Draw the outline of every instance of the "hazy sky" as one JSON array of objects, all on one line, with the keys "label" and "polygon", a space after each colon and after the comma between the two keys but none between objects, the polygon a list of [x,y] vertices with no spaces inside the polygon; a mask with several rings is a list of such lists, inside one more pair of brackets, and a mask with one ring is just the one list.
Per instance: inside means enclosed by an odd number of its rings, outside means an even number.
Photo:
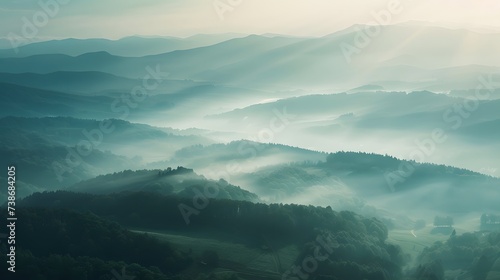
[{"label": "hazy sky", "polygon": [[[69,3],[59,5],[59,10],[55,13],[50,14],[48,22],[44,22],[42,9],[36,0],[1,0],[0,5],[0,37],[6,37],[12,32],[21,36],[27,21],[33,23],[39,20],[36,35],[43,38],[55,38],[72,37],[83,38],[94,37],[117,38],[132,35],[167,35],[183,37],[200,33],[223,33],[227,32],[248,33],[273,33],[316,36],[328,34],[357,23],[362,24],[374,22],[373,13],[387,8],[390,2],[400,3],[400,12],[391,14],[390,23],[413,21],[435,22],[452,26],[475,28],[500,29],[500,18],[498,14],[500,7],[500,1],[496,0],[322,0],[40,0],[45,3],[57,1]],[[216,3],[221,8],[218,13],[215,7]],[[38,12],[38,19],[33,20],[33,16]]]}]

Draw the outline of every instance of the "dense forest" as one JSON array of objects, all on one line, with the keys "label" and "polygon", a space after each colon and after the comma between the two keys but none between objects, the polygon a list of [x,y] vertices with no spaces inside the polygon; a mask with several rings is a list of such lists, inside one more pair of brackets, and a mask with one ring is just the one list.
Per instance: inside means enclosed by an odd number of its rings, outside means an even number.
[{"label": "dense forest", "polygon": [[[335,211],[331,208],[293,204],[276,204],[260,203],[256,195],[222,180],[209,180],[184,167],[163,169],[115,172],[78,183],[63,191],[36,192],[18,201],[19,211],[17,262],[20,270],[15,279],[113,279],[124,273],[142,279],[247,279],[247,273],[256,273],[244,265],[228,263],[224,250],[198,250],[194,244],[187,247],[168,237],[158,238],[157,232],[165,232],[189,238],[208,238],[266,253],[296,248],[290,267],[277,264],[277,271],[257,279],[301,279],[307,277],[311,279],[424,280],[442,280],[447,275],[455,275],[474,280],[490,280],[497,273],[500,248],[497,233],[487,231],[496,229],[498,216],[493,214],[485,214],[480,218],[482,233],[468,233],[458,236],[453,228],[454,222],[452,216],[435,216],[433,232],[452,236],[445,242],[437,242],[420,253],[415,260],[398,246],[388,242],[388,226],[393,222],[387,219],[367,218],[349,211]],[[357,169],[364,173],[380,174],[380,170],[373,169],[373,164],[385,158],[390,169],[392,158],[358,153],[360,161],[351,166],[342,157],[348,155],[349,161],[356,161],[356,154],[337,153],[329,155],[326,162],[307,162],[288,165],[279,170],[270,169],[267,176],[270,182],[288,183],[295,175],[303,179],[294,183],[301,184],[314,181],[317,177],[303,169],[304,166],[315,166],[336,174]],[[452,176],[475,176],[473,172],[452,169],[437,172],[436,177],[446,172]],[[415,230],[425,227],[425,221],[420,220],[415,223]],[[1,252],[9,250],[5,243],[0,243]],[[37,232],[37,238],[32,238],[32,232]],[[377,212],[372,212],[367,216],[376,216]]]},{"label": "dense forest", "polygon": [[[124,268],[141,279],[168,279],[166,275],[172,275],[186,268],[192,261],[189,256],[172,248],[169,244],[159,241],[152,237],[129,232],[116,223],[104,220],[90,213],[78,213],[70,210],[58,209],[44,209],[38,208],[18,211],[19,218],[22,222],[17,223],[16,254],[17,271],[14,275],[3,269],[1,273],[8,279],[113,279],[112,270],[120,271]],[[7,254],[2,254],[1,259],[3,264],[7,262]],[[6,243],[1,243],[2,252],[7,251]]]},{"label": "dense forest", "polygon": [[[297,205],[252,203],[248,201],[211,199],[205,208],[197,211],[192,199],[176,195],[159,195],[153,192],[124,192],[104,195],[58,191],[34,194],[18,202],[21,207],[18,242],[18,263],[21,270],[16,279],[112,279],[114,273],[124,270],[140,279],[238,279],[237,271],[220,275],[213,273],[219,266],[219,254],[212,251],[193,253],[193,249],[179,248],[168,240],[155,238],[149,234],[132,232],[126,229],[145,229],[171,231],[188,236],[203,234],[215,238],[232,240],[250,248],[264,248],[271,242],[275,250],[292,245],[300,249],[291,268],[282,267],[283,279],[298,279],[307,276],[311,279],[380,279],[437,280],[444,279],[444,272],[462,269],[462,276],[475,280],[496,279],[488,277],[497,273],[500,254],[500,234],[493,232],[454,234],[445,242],[438,242],[423,251],[416,260],[412,260],[398,246],[387,243],[388,231],[385,225],[377,219],[363,217],[348,211],[335,212],[331,208]],[[451,217],[436,217],[436,224],[450,223]],[[6,244],[2,242],[2,251],[7,250]],[[187,225],[184,213],[190,221]],[[32,232],[36,232],[36,238],[32,238]]]},{"label": "dense forest", "polygon": [[[459,236],[454,234],[445,242],[437,242],[432,246],[425,249],[419,257],[419,263],[434,264],[436,271],[451,270],[449,271],[464,269],[467,271],[468,276],[475,280],[488,280],[499,279],[500,275],[500,232],[480,232],[476,233],[465,233]],[[417,268],[417,273],[422,273],[422,267]]]},{"label": "dense forest", "polygon": [[[122,261],[130,265],[137,263],[134,270],[140,270],[145,276],[157,274],[182,276],[189,271],[194,259],[200,259],[204,256],[193,256],[186,252],[179,252],[170,244],[160,244],[153,238],[129,232],[120,227],[117,223],[128,228],[143,228],[169,230],[191,234],[202,232],[223,236],[238,236],[239,242],[252,247],[263,247],[265,240],[271,240],[275,249],[292,244],[301,249],[296,261],[299,266],[308,256],[314,253],[316,240],[325,240],[321,254],[329,257],[327,261],[317,261],[318,267],[310,274],[317,277],[330,272],[342,279],[399,279],[402,275],[402,267],[408,260],[399,247],[386,243],[388,231],[380,221],[363,217],[351,212],[336,212],[329,208],[295,205],[265,204],[228,200],[211,200],[207,208],[189,216],[190,224],[186,224],[179,210],[181,205],[192,207],[193,200],[176,196],[164,196],[151,193],[124,193],[109,195],[94,195],[59,191],[34,194],[19,202],[25,210],[18,215],[23,222],[18,232],[37,232],[37,239],[30,238],[28,234],[19,236],[18,241],[27,262],[35,262],[36,270],[30,270],[25,273],[34,273],[41,270],[45,262],[55,265],[83,260],[90,263],[101,261],[104,267],[115,267],[113,262]],[[64,252],[70,252],[70,256],[64,256]],[[66,273],[76,273],[70,270]]]}]

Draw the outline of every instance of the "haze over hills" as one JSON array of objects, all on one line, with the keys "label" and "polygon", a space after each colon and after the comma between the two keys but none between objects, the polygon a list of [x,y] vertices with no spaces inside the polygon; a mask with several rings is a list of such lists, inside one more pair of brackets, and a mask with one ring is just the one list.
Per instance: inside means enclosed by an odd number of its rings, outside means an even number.
[{"label": "haze over hills", "polygon": [[[391,157],[372,154],[341,152],[330,154],[324,161],[277,165],[265,167],[250,173],[240,175],[233,178],[233,182],[244,185],[252,186],[252,190],[263,198],[272,201],[281,201],[305,204],[329,205],[336,209],[344,207],[356,207],[357,199],[361,199],[366,205],[411,216],[417,213],[434,212],[446,212],[450,215],[469,214],[473,212],[479,212],[498,211],[494,195],[498,190],[499,179],[466,170],[441,165],[421,164],[409,161],[404,161]],[[477,201],[481,201],[481,206],[477,206]],[[411,197],[411,201],[404,199]]]},{"label": "haze over hills", "polygon": [[223,180],[214,181],[208,180],[204,177],[197,174],[191,169],[179,167],[173,169],[169,167],[164,170],[143,170],[134,172],[130,170],[119,173],[110,174],[101,176],[72,185],[68,189],[72,191],[99,194],[108,194],[124,192],[150,192],[168,195],[176,194],[183,197],[190,198],[199,192],[203,192],[207,185],[214,189],[217,189],[217,194],[212,198],[217,199],[225,199],[255,202],[259,202],[260,200],[257,195],[230,184]]},{"label": "haze over hills", "polygon": [[[0,82],[13,84],[35,88],[68,93],[73,93],[79,95],[114,95],[126,93],[130,93],[133,88],[142,85],[142,79],[131,79],[101,72],[90,71],[84,72],[74,72],[69,71],[65,72],[54,72],[46,74],[26,73],[0,73]],[[196,82],[189,80],[172,80],[165,78],[154,88],[148,89],[148,94],[167,94],[174,93],[194,87],[197,87],[212,84],[207,82]]]},{"label": "haze over hills", "polygon": [[[227,142],[244,138],[256,141],[269,141],[316,150],[332,152],[339,150],[356,150],[386,154],[409,159],[414,150],[421,150],[422,145],[435,129],[443,129],[446,145],[439,143],[429,144],[422,160],[457,166],[497,176],[497,171],[487,171],[496,165],[498,146],[494,132],[500,118],[498,114],[498,100],[482,100],[476,103],[453,95],[435,94],[430,92],[398,93],[379,92],[369,93],[313,95],[283,99],[279,97],[294,92],[279,92],[274,94],[280,100],[261,102],[269,92],[208,85],[199,85],[188,82],[173,83],[180,89],[171,93],[152,94],[140,103],[131,103],[135,108],[129,107],[119,91],[94,96],[42,90],[9,84],[3,84],[4,97],[10,99],[9,103],[2,103],[2,116],[10,115],[26,117],[63,116],[100,119],[127,117],[131,121],[148,123],[158,126],[180,127],[184,129],[196,126],[214,131],[209,137],[214,140]],[[475,160],[470,160],[470,154],[483,153],[480,164]],[[71,87],[74,82],[66,80],[60,84],[61,88]],[[75,81],[89,76],[82,73],[75,73]],[[378,139],[376,146],[365,140],[367,135],[372,139]],[[271,129],[270,122],[278,129],[265,134],[261,132]],[[243,103],[254,105],[234,110]],[[453,153],[453,149],[461,149],[464,153]],[[243,98],[235,99],[234,94],[241,94]],[[61,74],[57,73],[53,76],[56,80]],[[26,74],[21,74],[20,78],[30,77]],[[490,99],[496,96],[491,92]],[[40,83],[47,84],[40,78]],[[475,146],[480,141],[483,145]],[[215,113],[223,114],[208,116]]]},{"label": "haze over hills", "polygon": [[[0,119],[0,127],[9,133],[4,135],[0,138],[9,148],[35,147],[42,144],[46,145],[76,147],[87,150],[101,149],[132,158],[136,158],[137,164],[153,161],[172,156],[174,152],[182,148],[198,144],[210,144],[214,142],[210,139],[178,130],[165,128],[157,128],[142,124],[136,124],[116,119],[108,119],[100,121],[94,120],[86,120],[66,117],[27,118],[7,117]],[[132,145],[135,149],[129,149]]]},{"label": "haze over hills", "polygon": [[17,48],[17,51],[10,49],[11,45],[7,44],[0,45],[0,57],[23,57],[44,54],[63,54],[71,56],[78,56],[87,53],[94,52],[105,51],[118,56],[133,57],[157,54],[178,50],[188,49],[211,45],[234,38],[245,36],[241,34],[229,34],[202,34],[186,38],[166,37],[160,37],[132,36],[123,38],[118,40],[98,39],[78,39],[74,38],[58,40],[54,40],[32,43]]},{"label": "haze over hills", "polygon": [[[324,153],[280,145],[271,145],[245,141],[237,141],[225,145],[221,144],[207,145],[210,140],[194,135],[180,135],[180,131],[150,127],[111,119],[114,130],[112,134],[104,134],[98,148],[127,156],[123,164],[106,170],[116,172],[128,166],[155,168],[165,168],[176,164],[192,167],[212,179],[223,178],[251,190],[268,201],[312,204],[330,206],[339,209],[346,207],[358,207],[357,203],[364,201],[363,205],[389,210],[395,207],[401,211],[445,211],[466,197],[473,203],[466,209],[463,202],[459,209],[449,211],[493,211],[496,207],[495,196],[486,191],[496,192],[497,180],[473,172],[456,169],[448,169],[441,166],[423,165],[407,178],[401,179],[401,165],[406,162],[390,158],[359,154],[335,154],[328,156]],[[67,118],[46,118],[36,119],[7,117],[0,120],[1,127],[8,132],[2,138],[5,147],[12,148],[3,152],[10,157],[15,153],[20,157],[27,152],[39,154],[35,158],[40,158],[42,148],[49,157],[42,163],[40,159],[18,164],[20,168],[32,171],[31,179],[27,182],[44,189],[53,189],[50,184],[60,185],[55,175],[54,162],[64,165],[68,153],[66,147],[77,149],[80,141],[97,137],[93,130],[100,125],[98,121],[82,120]],[[110,153],[100,155],[98,162],[93,158],[101,153],[96,149],[91,156],[83,157],[82,167],[76,168],[87,171],[66,173],[62,182],[65,186],[107,172],[82,168],[93,165],[99,168],[110,162],[116,162],[116,156]],[[142,182],[125,177],[119,180],[103,177],[101,182],[108,182],[117,186],[110,189],[101,183],[78,188],[79,191],[90,191],[96,188],[104,192],[128,191],[126,185],[133,181],[138,190],[154,185],[154,181]],[[424,203],[426,196],[433,196],[436,200],[447,189],[462,189],[453,201],[447,194],[448,204],[440,203],[438,208],[433,209],[434,200]],[[410,193],[416,204],[401,206],[387,201],[392,199],[396,201]],[[393,178],[395,186],[391,185],[387,176],[392,173],[398,175]],[[46,174],[52,174],[53,181],[44,181]],[[46,153],[59,148],[62,153]],[[474,205],[474,201],[483,201],[481,206]],[[129,146],[136,146],[135,150],[125,150]],[[151,176],[156,177],[158,172],[153,171]],[[85,138],[85,130],[91,137]],[[481,186],[482,192],[474,191]],[[476,195],[481,195],[476,199],[470,199]],[[486,202],[493,198],[491,205]],[[423,196],[417,199],[419,192]],[[170,160],[157,161],[162,158]],[[316,193],[321,195],[306,195]],[[400,189],[405,191],[393,192]],[[41,173],[35,171],[46,170]]]},{"label": "haze over hills", "polygon": [[[259,141],[270,141],[322,151],[354,150],[371,151],[407,158],[415,148],[415,141],[431,133],[434,129],[443,127],[449,139],[446,146],[438,148],[436,154],[427,155],[423,160],[459,166],[494,175],[498,172],[494,167],[498,149],[493,132],[499,120],[495,93],[481,95],[480,110],[471,112],[470,116],[462,117],[455,111],[443,116],[458,103],[467,104],[467,100],[430,92],[398,93],[373,92],[364,94],[361,86],[355,94],[316,95],[309,91],[301,91],[298,98],[295,91],[276,91],[276,85],[266,85],[265,79],[287,80],[287,88],[297,88],[291,83],[304,79],[317,85],[322,84],[314,79],[326,79],[333,72],[313,70],[331,59],[338,61],[327,66],[339,69],[329,82],[339,84],[335,79],[346,80],[343,76],[364,80],[355,61],[349,64],[339,45],[353,40],[365,26],[354,26],[342,31],[319,38],[296,38],[277,35],[269,36],[252,35],[242,38],[228,37],[208,46],[134,58],[121,57],[109,54],[96,41],[84,40],[89,45],[78,45],[85,48],[95,44],[98,52],[79,54],[75,57],[60,55],[61,50],[50,44],[63,45],[72,41],[43,42],[52,54],[2,59],[3,72],[0,81],[17,84],[3,84],[2,89],[11,101],[4,103],[3,114],[27,117],[65,116],[100,119],[126,117],[131,120],[154,124],[185,128],[197,126],[214,130],[210,137],[227,142],[243,138]],[[499,63],[491,59],[487,61],[481,55],[481,46],[498,44],[497,34],[487,34],[427,26],[397,25],[380,27],[384,32],[354,57],[366,64],[375,64],[380,68],[365,76],[370,78],[356,85],[373,84],[385,90],[394,86],[384,82],[393,80],[406,88],[426,84],[423,88],[443,87],[447,81],[463,83],[456,88],[471,90],[477,83],[477,77],[495,72]],[[141,82],[140,75],[132,70],[156,61],[162,73],[168,73],[168,78],[195,79],[204,82],[194,82],[190,80],[164,80],[139,107],[117,112],[110,107],[119,97]],[[466,38],[475,41],[478,49],[468,50],[467,61],[457,61],[442,56],[425,65],[421,57],[428,57],[435,48],[444,49]],[[183,147],[174,145],[165,153],[174,156],[165,163],[176,163],[204,170],[203,161],[189,161],[182,151],[175,152]],[[294,120],[285,120],[285,129],[263,138],[261,132],[268,129],[270,120],[275,120],[277,116],[295,116]],[[417,34],[396,52],[386,46],[395,44],[408,34]],[[481,159],[482,164],[464,159],[477,152],[484,153],[487,148],[491,151]],[[433,45],[433,49],[416,47],[417,42],[435,42],[438,37],[449,38]],[[249,84],[238,79],[258,79],[250,83],[254,87],[267,89],[263,91],[244,88]],[[141,148],[135,153],[125,152],[115,147],[114,152],[136,156],[146,151]],[[146,44],[151,38],[134,37],[128,39]],[[215,40],[216,36],[200,36],[190,40]],[[269,156],[262,159],[270,164],[282,163]],[[393,56],[382,63],[371,58]],[[467,150],[469,154],[453,154],[454,149]],[[210,83],[234,84],[241,87],[218,86]],[[269,67],[275,68],[272,72],[283,77],[265,74]],[[367,143],[366,139],[376,139],[376,146]],[[37,45],[43,43],[34,43],[33,49],[43,51]],[[472,147],[478,141],[485,143],[480,147]],[[242,74],[236,68],[245,69],[249,74]],[[229,102],[237,93],[239,101]],[[205,64],[194,66],[204,57]],[[432,82],[424,76],[432,73]],[[291,73],[302,69],[308,73]],[[474,97],[473,89],[466,98]],[[196,143],[186,142],[185,147]],[[406,147],[393,149],[396,145]],[[173,38],[154,38],[165,40]]]},{"label": "haze over hills", "polygon": [[[77,182],[112,172],[139,168],[147,162],[154,162],[171,156],[175,151],[184,147],[196,144],[207,144],[214,143],[209,139],[178,130],[163,128],[156,128],[140,124],[134,124],[121,120],[111,120],[101,121],[59,117],[47,118],[27,118],[8,117],[0,119],[0,126],[5,133],[0,136],[2,164],[9,165],[14,157],[22,160],[16,161],[17,168],[23,169],[31,175],[19,180],[19,182],[29,183],[41,189],[55,189],[68,186]],[[30,192],[23,191],[24,195]]]},{"label": "haze over hills", "polygon": [[[238,132],[245,133],[250,137],[256,137],[263,128],[269,127],[269,121],[276,117],[276,108],[289,117],[283,130],[273,134],[272,140],[289,145],[332,152],[340,150],[356,150],[386,154],[419,161],[430,161],[482,171],[477,166],[495,166],[500,148],[494,134],[500,116],[498,110],[500,103],[496,100],[473,101],[448,95],[428,92],[413,92],[408,94],[399,92],[383,92],[365,93],[361,92],[352,94],[336,94],[310,95],[285,99],[267,103],[254,105],[209,117],[220,123],[238,128]],[[469,158],[473,153],[482,153],[480,161]],[[437,130],[443,135],[434,141],[431,134]],[[413,156],[415,151],[421,151],[424,156]],[[483,143],[478,147],[473,143]],[[462,153],[453,153],[459,149]]]},{"label": "haze over hills", "polygon": [[113,90],[119,90],[126,91],[140,83],[138,80],[124,78],[100,72],[54,72],[47,74],[21,73],[20,74],[4,73],[0,73],[0,82],[4,83],[8,83],[36,88],[40,89],[56,91],[68,93],[91,94]]},{"label": "haze over hills", "polygon": [[[33,85],[40,77],[40,87],[55,88],[47,90],[9,83],[2,84],[2,93],[10,103],[0,103],[0,116],[38,117],[53,116],[64,116],[95,119],[120,118],[149,124],[157,126],[175,126],[186,129],[193,127],[209,114],[226,112],[243,105],[257,103],[266,98],[267,92],[248,89],[213,85],[205,83],[196,83],[189,81],[176,81],[164,80],[165,84],[152,91],[147,91],[141,88],[142,81],[137,83],[131,89],[123,90],[121,85],[108,80],[106,83],[113,89],[97,93],[89,93],[93,86],[85,86],[77,92],[69,93],[56,90],[68,87],[82,79],[96,76],[92,74],[82,73],[58,73],[45,75],[34,74]],[[74,83],[69,78],[59,84],[48,84],[44,78],[56,77],[64,77],[68,75],[75,78]],[[20,84],[24,78],[30,78],[31,74],[14,74]],[[242,98],[235,98],[235,94],[242,94]],[[99,79],[105,75],[96,74]],[[288,93],[277,93],[278,96]],[[169,87],[168,91],[163,89]]]},{"label": "haze over hills", "polygon": [[[45,73],[60,71],[101,71],[125,77],[138,78],[142,77],[147,66],[160,65],[162,71],[170,73],[172,79],[188,79],[257,88],[270,88],[287,89],[296,88],[345,90],[368,84],[378,84],[387,89],[406,90],[417,90],[426,89],[443,91],[457,89],[474,89],[478,84],[478,77],[497,73],[500,66],[500,60],[487,54],[490,49],[500,48],[500,35],[495,33],[477,33],[465,30],[456,30],[434,27],[397,26],[381,26],[381,34],[373,38],[366,35],[366,41],[363,45],[357,44],[357,38],[363,34],[364,26],[358,26],[320,38],[309,38],[267,37],[255,35],[233,39],[209,46],[135,58],[120,57],[103,50],[81,54],[75,57],[51,54],[30,56],[21,58],[7,58],[1,59],[0,71],[16,73],[28,72]],[[473,46],[458,53],[448,51],[458,45],[469,43]],[[433,43],[422,47],[425,42]]]},{"label": "haze over hills", "polygon": [[[414,23],[370,26],[357,24],[326,36],[286,36],[269,32],[262,35],[214,34],[188,37],[134,36],[118,39],[68,39],[37,42],[14,49],[0,50],[0,165],[16,167],[17,199],[27,220],[20,228],[47,234],[47,244],[38,245],[22,232],[18,266],[29,264],[32,271],[22,272],[19,279],[74,279],[77,274],[83,279],[111,279],[104,271],[130,269],[138,279],[217,280],[268,279],[404,280],[488,280],[495,274],[500,255],[498,233],[500,181],[500,57],[493,52],[500,48],[500,32],[479,32],[464,28],[446,28]],[[0,190],[1,205],[7,208],[12,195],[6,188]],[[11,184],[8,172],[0,175],[3,185]],[[144,247],[153,255],[130,254]],[[0,242],[3,259],[5,244]]]}]

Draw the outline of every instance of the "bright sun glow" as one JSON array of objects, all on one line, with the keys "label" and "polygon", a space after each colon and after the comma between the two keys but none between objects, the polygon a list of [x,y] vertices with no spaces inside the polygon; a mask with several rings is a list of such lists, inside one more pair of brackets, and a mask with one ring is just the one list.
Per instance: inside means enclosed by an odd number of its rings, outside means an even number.
[{"label": "bright sun glow", "polygon": [[[401,12],[391,15],[390,24],[412,21],[431,22],[442,26],[468,28],[483,31],[499,30],[500,22],[497,11],[500,6],[500,1],[490,0],[479,1],[465,0],[425,0],[421,1],[403,0],[346,1],[332,0],[313,0],[309,1],[295,0],[243,0],[239,1],[217,0],[200,1],[188,0],[174,0],[166,1],[154,0],[142,1],[140,6],[134,1],[129,0],[125,1],[112,0],[108,1],[93,1],[82,2],[72,1],[61,7],[58,17],[53,19],[37,36],[42,38],[47,37],[95,37],[118,38],[133,35],[166,35],[183,37],[203,33],[223,33],[230,32],[251,34],[274,33],[305,36],[323,36],[355,24],[368,24],[374,21],[375,16],[392,5],[400,6]],[[22,28],[23,18],[31,19],[36,11],[42,9],[37,2],[27,2],[1,1],[0,8],[2,18],[0,28],[0,37],[8,37],[8,33]]]}]

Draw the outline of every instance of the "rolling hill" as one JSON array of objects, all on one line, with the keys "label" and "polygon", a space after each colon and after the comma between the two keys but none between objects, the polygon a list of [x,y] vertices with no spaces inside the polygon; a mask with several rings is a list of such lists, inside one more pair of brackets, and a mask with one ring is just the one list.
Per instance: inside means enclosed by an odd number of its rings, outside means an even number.
[{"label": "rolling hill", "polygon": [[[279,122],[281,129],[274,132],[270,141],[315,150],[334,152],[342,150],[353,151],[374,152],[380,154],[389,154],[400,158],[451,165],[483,172],[489,167],[496,167],[500,149],[495,137],[500,113],[500,103],[498,99],[486,100],[457,97],[453,95],[425,92],[362,92],[350,94],[315,94],[278,100],[262,104],[256,104],[208,117],[214,124],[213,129],[220,129],[227,126],[234,127],[237,133],[245,133],[246,137],[257,137],[264,129],[268,129],[270,121],[276,119],[276,110],[282,116],[286,116],[287,122]],[[490,172],[489,175],[500,176],[499,172]],[[425,156],[415,156],[420,150]],[[482,155],[480,160],[474,159],[477,154]],[[434,133],[441,135],[435,139]],[[270,140],[261,137],[265,142]]]},{"label": "rolling hill", "polygon": [[169,168],[162,170],[144,170],[134,171],[128,170],[121,172],[99,176],[95,178],[83,181],[67,188],[72,191],[99,194],[109,194],[123,192],[151,192],[166,195],[170,195],[175,194],[179,196],[190,198],[201,193],[216,193],[209,198],[239,200],[243,201],[260,202],[258,196],[231,184],[223,180],[214,181],[208,180],[204,177],[197,174],[191,169],[179,167],[173,169]]},{"label": "rolling hill", "polygon": [[19,169],[25,172],[25,176],[20,177],[19,181],[31,184],[43,189],[56,189],[103,174],[120,171],[130,168],[136,169],[142,166],[147,162],[152,162],[164,158],[169,158],[175,151],[184,147],[196,144],[209,144],[213,141],[201,136],[193,135],[188,132],[166,128],[157,128],[115,119],[103,121],[78,119],[66,117],[25,118],[19,117],[0,118],[0,127],[4,132],[0,137],[0,147],[1,162],[5,165],[16,164]]},{"label": "rolling hill", "polygon": [[446,166],[400,160],[393,157],[373,154],[346,152],[339,152],[328,155],[325,162],[287,164],[264,167],[254,172],[233,176],[232,182],[246,187],[265,200],[318,205],[329,205],[336,209],[351,209],[366,215],[366,211],[373,211],[370,206],[393,213],[405,214],[410,216],[441,212],[461,216],[472,213],[478,213],[498,210],[495,198],[500,186],[500,179],[488,176],[467,170]]}]

